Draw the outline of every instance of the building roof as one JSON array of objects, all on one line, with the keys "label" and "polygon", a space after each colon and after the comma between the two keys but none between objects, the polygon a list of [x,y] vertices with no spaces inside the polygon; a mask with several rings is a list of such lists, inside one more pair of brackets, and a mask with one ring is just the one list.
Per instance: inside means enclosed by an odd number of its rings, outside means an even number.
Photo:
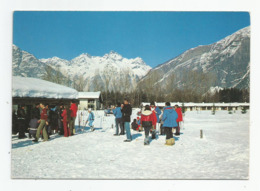
[{"label": "building roof", "polygon": [[72,88],[71,88],[61,85],[47,81],[35,78],[23,77],[17,76],[13,76],[12,81],[12,97],[25,98],[23,97],[36,98],[44,98],[65,99],[77,99],[78,97],[78,91]]},{"label": "building roof", "polygon": [[[203,103],[186,102],[182,103],[183,102],[170,102],[171,104],[171,106],[177,105],[181,107],[183,103],[184,105],[184,107],[212,107],[213,105],[213,104],[217,107],[227,107],[234,106],[232,107],[244,106],[248,106],[251,104],[247,103],[236,103],[238,102],[230,103],[223,103],[225,102],[219,103],[207,103],[201,102]],[[165,102],[155,102],[155,105],[159,107],[165,107]],[[142,105],[150,105],[150,103],[146,102],[142,102]]]},{"label": "building roof", "polygon": [[96,99],[100,98],[101,92],[99,91],[97,92],[78,92],[78,96],[79,100],[81,98],[87,98]]}]

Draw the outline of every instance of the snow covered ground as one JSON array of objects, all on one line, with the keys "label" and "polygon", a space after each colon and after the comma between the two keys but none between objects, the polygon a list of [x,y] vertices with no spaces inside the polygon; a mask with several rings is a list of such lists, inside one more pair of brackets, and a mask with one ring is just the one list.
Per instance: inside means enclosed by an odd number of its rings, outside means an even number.
[{"label": "snow covered ground", "polygon": [[[149,146],[144,146],[143,143],[144,136],[143,132],[131,131],[133,138],[132,142],[122,142],[127,138],[124,136],[113,136],[115,129],[110,128],[114,122],[114,116],[103,117],[103,111],[95,112],[96,116],[95,126],[96,130],[92,133],[87,126],[85,131],[74,136],[67,138],[57,135],[52,135],[50,141],[34,143],[29,139],[18,140],[17,135],[12,135],[11,170],[11,178],[49,179],[248,179],[249,173],[249,112],[243,114],[239,111],[231,115],[226,111],[217,111],[215,115],[211,115],[211,111],[202,111],[198,113],[195,111],[186,112],[184,119],[184,128],[181,129],[181,137],[176,137],[176,142],[174,146],[165,146],[165,136],[159,136],[158,140],[153,140]],[[202,129],[204,137],[200,140],[200,129]],[[132,119],[136,117],[136,110],[133,110]]]}]

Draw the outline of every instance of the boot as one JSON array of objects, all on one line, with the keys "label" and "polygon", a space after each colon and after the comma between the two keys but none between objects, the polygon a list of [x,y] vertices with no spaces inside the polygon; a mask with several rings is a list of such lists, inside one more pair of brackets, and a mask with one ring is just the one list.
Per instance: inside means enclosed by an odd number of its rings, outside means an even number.
[{"label": "boot", "polygon": [[155,130],[152,130],[152,139],[156,139],[156,134]]},{"label": "boot", "polygon": [[172,140],[170,139],[166,139],[166,141],[165,145],[170,146],[172,146]]},{"label": "boot", "polygon": [[144,140],[144,145],[149,145],[149,137],[146,137]]},{"label": "boot", "polygon": [[170,139],[172,145],[176,144],[175,143],[175,139],[173,138]]}]

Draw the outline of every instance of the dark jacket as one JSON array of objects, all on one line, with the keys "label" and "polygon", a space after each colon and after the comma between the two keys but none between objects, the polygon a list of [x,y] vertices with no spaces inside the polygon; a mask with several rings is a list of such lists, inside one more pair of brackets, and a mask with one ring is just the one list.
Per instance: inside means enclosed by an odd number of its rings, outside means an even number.
[{"label": "dark jacket", "polygon": [[131,126],[133,130],[137,130],[138,129],[138,125],[136,121],[135,121],[131,123]]},{"label": "dark jacket", "polygon": [[55,126],[58,125],[58,115],[56,111],[56,110],[51,109],[49,112],[49,121],[51,126]]},{"label": "dark jacket", "polygon": [[35,108],[32,109],[31,114],[31,119],[35,118],[34,117],[38,119],[39,121],[40,117],[40,109],[35,107]]},{"label": "dark jacket", "polygon": [[59,108],[57,111],[57,112],[58,117],[57,115],[58,119],[63,119],[62,114],[64,109],[63,108]]},{"label": "dark jacket", "polygon": [[20,120],[25,120],[26,116],[25,110],[21,108],[20,107],[17,111],[17,118]]},{"label": "dark jacket", "polygon": [[122,111],[123,119],[124,122],[130,122],[130,117],[132,113],[132,108],[130,104],[124,104],[124,106],[121,111]]}]

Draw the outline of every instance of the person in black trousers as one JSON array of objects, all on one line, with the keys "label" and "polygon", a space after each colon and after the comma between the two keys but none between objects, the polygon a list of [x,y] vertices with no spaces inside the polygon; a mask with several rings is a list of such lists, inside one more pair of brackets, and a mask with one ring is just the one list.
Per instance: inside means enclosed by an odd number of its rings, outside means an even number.
[{"label": "person in black trousers", "polygon": [[25,134],[26,124],[26,118],[25,107],[26,106],[22,105],[18,108],[17,114],[18,126],[18,131],[19,133],[18,138],[20,139],[27,138]]}]

